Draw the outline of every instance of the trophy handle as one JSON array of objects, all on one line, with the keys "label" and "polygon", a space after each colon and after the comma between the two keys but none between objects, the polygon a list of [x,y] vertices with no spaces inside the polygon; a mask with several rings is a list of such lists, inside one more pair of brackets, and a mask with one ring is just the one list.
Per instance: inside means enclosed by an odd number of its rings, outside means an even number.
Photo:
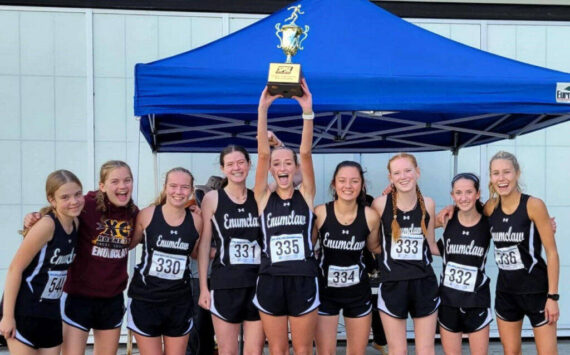
[{"label": "trophy handle", "polygon": [[279,45],[278,43],[277,48],[281,48],[282,39],[279,35],[279,34],[281,31],[280,27],[280,23],[277,23],[275,26],[276,31],[275,34],[278,37],[279,41]]},{"label": "trophy handle", "polygon": [[299,42],[299,50],[303,50],[304,48],[302,46],[302,42],[308,37],[309,27],[308,25],[305,25],[305,28],[303,32],[303,37]]}]

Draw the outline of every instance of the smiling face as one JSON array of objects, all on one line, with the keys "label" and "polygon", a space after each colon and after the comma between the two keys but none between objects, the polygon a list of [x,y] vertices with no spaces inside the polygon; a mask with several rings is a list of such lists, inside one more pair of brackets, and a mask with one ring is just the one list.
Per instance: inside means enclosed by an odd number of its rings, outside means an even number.
[{"label": "smiling face", "polygon": [[293,187],[293,178],[297,168],[296,162],[294,154],[296,154],[291,150],[282,148],[273,150],[271,154],[270,168],[270,172],[274,179],[276,183],[278,188],[286,189]]},{"label": "smiling face", "polygon": [[59,187],[52,195],[48,196],[48,200],[54,209],[58,216],[75,217],[79,216],[86,200],[83,197],[83,191],[80,185],[74,182],[67,182]]},{"label": "smiling face", "polygon": [[221,166],[221,170],[227,178],[229,182],[236,183],[244,183],[247,178],[248,174],[251,164],[246,157],[242,152],[237,150],[230,153],[225,154],[222,159],[224,164]]},{"label": "smiling face", "polygon": [[518,180],[521,172],[516,168],[511,160],[498,158],[491,161],[490,166],[490,182],[496,193],[500,196],[507,196],[514,192],[519,190],[518,185]]},{"label": "smiling face", "polygon": [[104,181],[99,184],[100,190],[105,193],[112,204],[118,207],[126,206],[130,202],[133,186],[133,179],[130,170],[126,167],[118,167],[110,170]]},{"label": "smiling face", "polygon": [[174,207],[183,208],[188,202],[193,192],[193,186],[192,177],[188,174],[182,171],[171,171],[167,176],[164,188],[164,192],[166,199],[165,203]]},{"label": "smiling face", "polygon": [[469,179],[460,178],[453,184],[453,188],[451,192],[451,196],[457,206],[460,210],[464,212],[468,212],[472,210],[475,206],[476,201],[480,198],[480,191],[477,190],[473,181]]},{"label": "smiling face", "polygon": [[411,158],[407,157],[396,157],[391,160],[388,166],[389,168],[389,175],[388,177],[390,181],[394,186],[398,192],[404,192],[415,191],[417,182],[420,175],[419,169]]},{"label": "smiling face", "polygon": [[360,172],[356,167],[350,166],[346,166],[340,168],[336,174],[334,180],[334,189],[336,197],[339,199],[347,201],[355,201],[362,192],[363,184],[362,178]]}]

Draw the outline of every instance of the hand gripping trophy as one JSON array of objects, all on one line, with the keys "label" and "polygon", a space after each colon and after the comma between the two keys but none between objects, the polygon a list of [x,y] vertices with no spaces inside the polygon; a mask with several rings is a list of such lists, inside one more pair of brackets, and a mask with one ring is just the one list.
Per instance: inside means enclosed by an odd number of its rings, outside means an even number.
[{"label": "hand gripping trophy", "polygon": [[304,29],[300,27],[295,23],[299,16],[305,13],[301,11],[301,4],[287,8],[293,12],[284,22],[291,21],[282,25],[279,23],[275,24],[276,34],[281,43],[276,48],[281,48],[287,57],[285,63],[270,63],[268,79],[268,86],[269,92],[273,95],[281,94],[285,97],[302,96],[303,94],[300,84],[302,76],[301,65],[292,63],[292,57],[296,54],[298,50],[303,50],[302,43],[308,36],[309,26],[305,25]]}]

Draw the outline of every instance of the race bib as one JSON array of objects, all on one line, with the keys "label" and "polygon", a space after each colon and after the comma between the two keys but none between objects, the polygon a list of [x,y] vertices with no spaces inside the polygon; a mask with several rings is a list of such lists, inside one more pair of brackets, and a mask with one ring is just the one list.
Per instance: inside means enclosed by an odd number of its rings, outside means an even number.
[{"label": "race bib", "polygon": [[231,239],[229,247],[230,257],[230,263],[234,265],[241,264],[260,264],[260,248],[257,241],[250,241],[243,239]]},{"label": "race bib", "polygon": [[271,253],[271,259],[272,263],[276,263],[285,261],[304,260],[305,256],[303,238],[303,234],[295,234],[291,235],[283,235],[275,236],[271,237],[270,245]]},{"label": "race bib", "polygon": [[477,278],[478,269],[475,267],[460,264],[452,262],[447,262],[445,269],[444,280],[443,282],[444,286],[458,290],[468,292],[472,292],[474,291]]},{"label": "race bib", "polygon": [[171,254],[158,251],[153,252],[151,267],[150,265],[149,275],[168,280],[177,280],[182,279],[185,269],[187,258],[187,256],[183,255]]},{"label": "race bib", "polygon": [[524,265],[522,262],[521,256],[517,246],[515,245],[510,247],[500,248],[495,248],[495,258],[497,265],[500,269],[510,271],[515,270],[524,269]]},{"label": "race bib", "polygon": [[360,276],[359,269],[358,265],[353,265],[344,267],[340,266],[330,265],[328,269],[328,287],[347,287],[355,285],[360,282]]},{"label": "race bib", "polygon": [[44,299],[59,299],[62,294],[63,288],[67,275],[67,270],[61,270],[57,271],[48,271],[48,280],[46,285],[42,293],[41,298]]},{"label": "race bib", "polygon": [[391,258],[395,260],[422,260],[422,256],[424,239],[423,235],[402,235],[398,241],[392,240],[390,254]]}]

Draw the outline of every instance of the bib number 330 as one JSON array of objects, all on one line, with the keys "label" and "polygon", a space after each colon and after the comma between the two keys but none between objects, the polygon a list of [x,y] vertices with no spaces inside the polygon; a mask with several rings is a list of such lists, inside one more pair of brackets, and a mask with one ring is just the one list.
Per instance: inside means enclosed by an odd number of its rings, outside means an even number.
[{"label": "bib number 330", "polygon": [[182,279],[185,269],[186,264],[187,256],[182,255],[178,255],[155,251],[152,257],[152,261],[149,272],[149,275],[157,277],[162,279],[173,280],[177,280]]},{"label": "bib number 330", "polygon": [[291,235],[281,235],[272,237],[270,243],[271,255],[271,259],[272,263],[276,263],[285,261],[304,260],[305,256],[303,238],[303,234],[293,234]]}]

